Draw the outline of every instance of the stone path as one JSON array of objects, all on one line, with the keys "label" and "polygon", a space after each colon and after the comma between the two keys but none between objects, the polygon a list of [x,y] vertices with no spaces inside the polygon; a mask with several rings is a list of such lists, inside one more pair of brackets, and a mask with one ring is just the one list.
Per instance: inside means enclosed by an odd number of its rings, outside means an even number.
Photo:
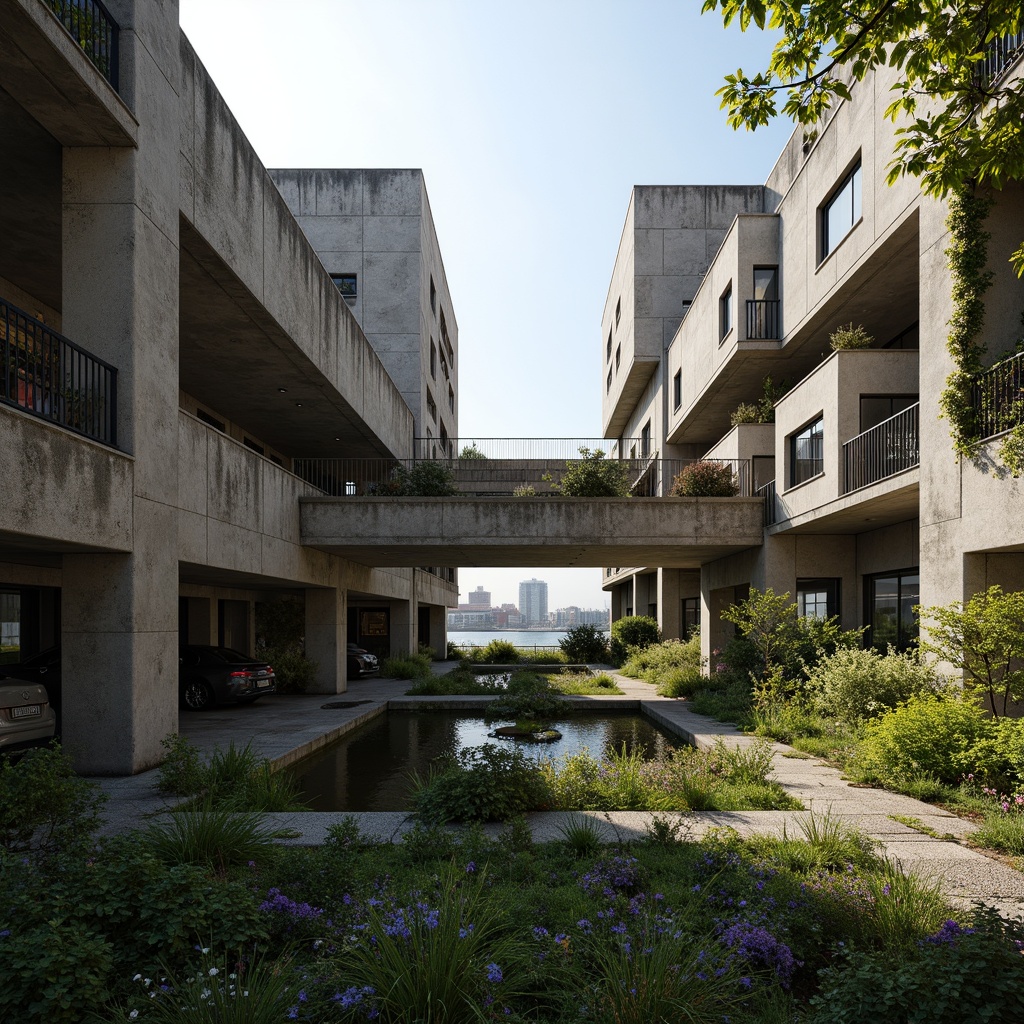
[{"label": "stone path", "polygon": [[[986,902],[1007,915],[1024,917],[1024,874],[962,844],[974,827],[967,821],[910,797],[848,785],[837,770],[813,758],[795,758],[790,747],[774,743],[774,776],[807,810],[686,813],[661,817],[679,819],[687,835],[698,838],[714,827],[730,827],[742,834],[802,835],[801,825],[813,813],[828,812],[880,842],[882,852],[906,870],[939,880],[945,893],[957,903]],[[269,696],[251,706],[219,708],[204,714],[181,714],[181,731],[207,755],[217,746],[252,744],[256,753],[282,767],[301,759],[394,706],[476,709],[490,698],[457,697],[405,698],[409,682],[375,679],[351,682],[348,692],[335,696]],[[593,707],[638,707],[669,730],[700,746],[712,746],[719,737],[733,748],[758,742],[729,726],[692,713],[684,701],[657,697],[647,684],[616,675],[623,696],[570,698]],[[150,816],[166,812],[169,806],[156,790],[156,770],[125,779],[95,779],[108,795],[103,831],[115,832],[144,825]],[[347,816],[343,813],[267,814],[273,824],[299,833],[292,843],[311,845],[321,842],[329,826]],[[610,841],[642,838],[653,815],[647,812],[585,812]],[[404,811],[354,814],[364,834],[395,840],[412,825]],[[570,815],[566,812],[544,812],[527,815],[536,840],[556,838]],[[894,815],[916,819],[943,838],[931,837],[892,819]]]}]

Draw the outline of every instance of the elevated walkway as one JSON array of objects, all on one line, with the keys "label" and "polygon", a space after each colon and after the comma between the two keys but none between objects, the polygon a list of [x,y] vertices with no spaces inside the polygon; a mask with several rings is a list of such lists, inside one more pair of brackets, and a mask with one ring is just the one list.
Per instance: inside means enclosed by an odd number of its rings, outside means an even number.
[{"label": "elevated walkway", "polygon": [[312,497],[300,499],[301,543],[358,562],[379,566],[520,566],[601,567],[611,565],[656,565],[669,568],[698,568],[701,564],[763,543],[764,504],[760,498],[454,498],[354,497]]}]

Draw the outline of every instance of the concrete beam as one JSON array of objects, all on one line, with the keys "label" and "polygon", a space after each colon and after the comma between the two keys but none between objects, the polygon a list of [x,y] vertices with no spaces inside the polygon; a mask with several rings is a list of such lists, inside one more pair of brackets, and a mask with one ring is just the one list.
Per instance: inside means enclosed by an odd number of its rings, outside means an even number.
[{"label": "concrete beam", "polygon": [[529,566],[598,567],[614,564],[693,568],[727,554],[761,545],[763,536],[763,502],[757,498],[641,498],[627,499],[526,498],[320,498],[300,498],[300,525],[302,544],[372,565]]}]

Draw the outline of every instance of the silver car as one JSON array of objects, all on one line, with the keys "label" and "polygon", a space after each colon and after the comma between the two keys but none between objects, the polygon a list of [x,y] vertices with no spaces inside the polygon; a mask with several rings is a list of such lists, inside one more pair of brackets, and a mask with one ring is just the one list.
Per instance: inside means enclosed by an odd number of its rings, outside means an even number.
[{"label": "silver car", "polygon": [[56,724],[55,714],[48,701],[47,691],[41,684],[8,680],[0,685],[0,753],[9,753],[30,747],[44,745],[53,738]]}]

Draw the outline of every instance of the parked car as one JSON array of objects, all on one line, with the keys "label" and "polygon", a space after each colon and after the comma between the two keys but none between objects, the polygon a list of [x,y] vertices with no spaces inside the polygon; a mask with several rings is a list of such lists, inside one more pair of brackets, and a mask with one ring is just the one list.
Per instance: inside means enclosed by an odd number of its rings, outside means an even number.
[{"label": "parked car", "polygon": [[181,705],[186,709],[196,711],[226,702],[251,703],[264,695],[276,692],[276,678],[272,667],[265,662],[252,659],[241,653],[226,647],[194,645],[182,645],[179,650],[179,681]]},{"label": "parked car", "polygon": [[54,737],[56,718],[44,687],[37,683],[9,681],[0,685],[0,753],[6,754],[32,747],[44,745]]},{"label": "parked car", "polygon": [[45,649],[19,663],[7,664],[0,664],[0,684],[5,684],[14,679],[44,686],[47,696],[47,700],[56,719],[56,735],[60,734],[61,692],[61,650],[59,645]]},{"label": "parked car", "polygon": [[349,677],[357,678],[362,675],[369,674],[377,671],[379,667],[377,656],[349,641],[347,645],[347,673]]}]

